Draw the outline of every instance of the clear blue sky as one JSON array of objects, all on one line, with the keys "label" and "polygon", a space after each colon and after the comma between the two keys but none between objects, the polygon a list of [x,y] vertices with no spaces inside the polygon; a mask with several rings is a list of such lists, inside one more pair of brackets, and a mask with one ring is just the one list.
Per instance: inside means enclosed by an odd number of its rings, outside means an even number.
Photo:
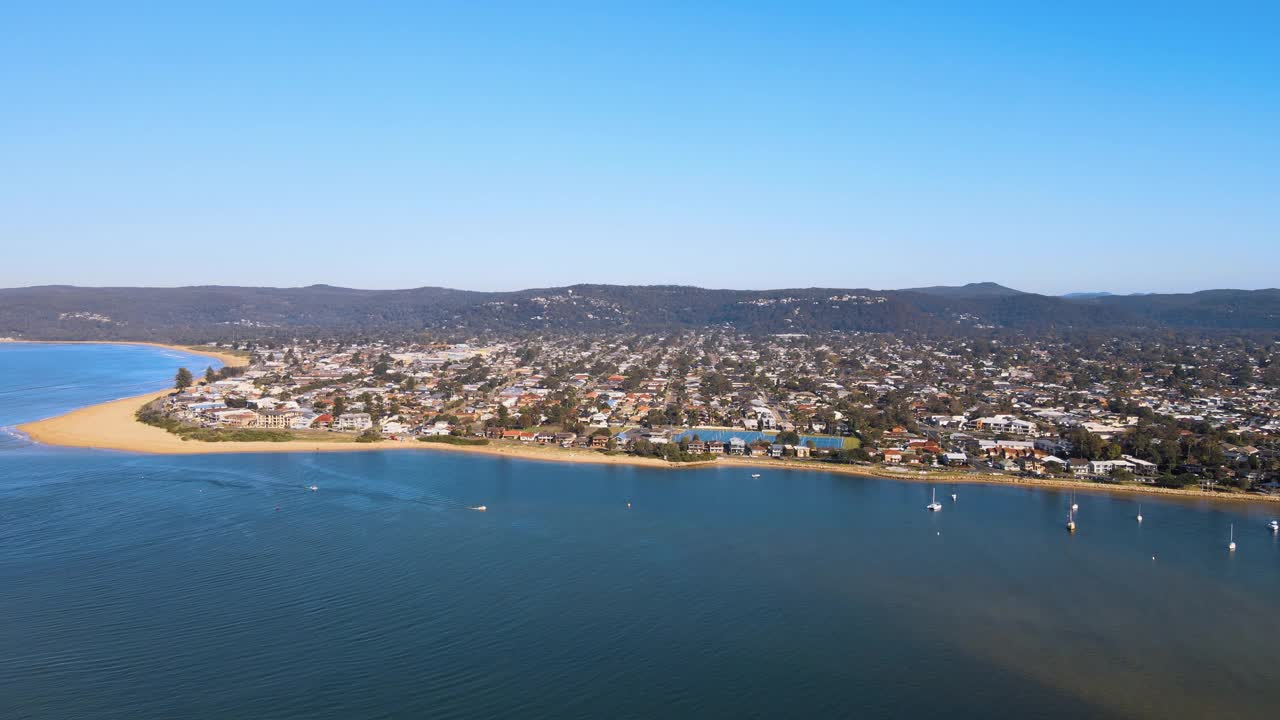
[{"label": "clear blue sky", "polygon": [[885,288],[992,280],[1035,292],[1168,290],[1280,286],[1280,3],[1032,3],[739,2],[369,3],[4,2],[0,10],[0,285],[332,284],[376,288],[440,285],[478,290],[596,282],[747,288],[814,286]]}]

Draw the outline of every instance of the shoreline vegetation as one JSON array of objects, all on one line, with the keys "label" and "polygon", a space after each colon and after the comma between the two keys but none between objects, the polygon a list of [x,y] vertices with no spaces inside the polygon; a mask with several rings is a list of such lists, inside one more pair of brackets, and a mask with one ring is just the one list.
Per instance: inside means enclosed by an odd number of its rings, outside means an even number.
[{"label": "shoreline vegetation", "polygon": [[[450,436],[390,439],[376,439],[325,431],[210,430],[187,426],[173,430],[167,425],[180,423],[162,418],[143,419],[148,405],[174,392],[171,387],[140,395],[84,407],[59,416],[20,425],[16,428],[37,443],[56,446],[101,449],[152,454],[190,454],[292,452],[341,452],[383,450],[427,450],[470,453],[507,458],[569,463],[619,465],[671,469],[713,467],[751,469],[777,469],[815,471],[892,480],[939,484],[980,484],[1118,494],[1146,494],[1185,499],[1244,502],[1280,502],[1280,497],[1127,484],[1112,484],[1056,478],[1031,478],[949,470],[909,470],[905,468],[840,464],[813,460],[726,457],[682,462],[590,449],[573,449]],[[248,362],[245,357],[203,348],[131,342],[212,357],[229,366],[242,366]],[[217,433],[216,437],[205,437],[205,433]]]}]

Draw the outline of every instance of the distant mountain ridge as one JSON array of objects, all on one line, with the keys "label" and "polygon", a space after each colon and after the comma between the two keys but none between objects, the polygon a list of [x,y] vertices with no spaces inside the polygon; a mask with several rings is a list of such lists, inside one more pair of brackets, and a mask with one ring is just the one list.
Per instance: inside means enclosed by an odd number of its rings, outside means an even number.
[{"label": "distant mountain ridge", "polygon": [[319,285],[297,288],[202,286],[171,288],[101,288],[54,286],[0,289],[0,335],[36,339],[161,340],[187,342],[271,336],[412,333],[426,330],[471,332],[590,331],[659,332],[718,327],[756,333],[843,331],[896,332],[953,335],[1004,329],[1030,333],[1098,329],[1280,330],[1280,290],[1211,290],[1194,293],[1066,298],[1027,293],[989,282],[893,290],[811,288],[766,290],[731,290],[676,286],[583,285],[504,292],[484,292],[431,287],[396,290],[366,290]]},{"label": "distant mountain ridge", "polygon": [[962,286],[934,286],[904,289],[904,292],[913,292],[951,298],[977,298],[1010,297],[1030,294],[991,282],[977,282],[966,284]]}]

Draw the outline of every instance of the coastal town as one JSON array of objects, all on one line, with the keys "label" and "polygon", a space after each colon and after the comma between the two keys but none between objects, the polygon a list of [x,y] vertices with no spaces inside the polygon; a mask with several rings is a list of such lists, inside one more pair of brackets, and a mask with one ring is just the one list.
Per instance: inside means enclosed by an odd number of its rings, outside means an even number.
[{"label": "coastal town", "polygon": [[240,440],[271,441],[343,439],[356,442],[545,446],[695,463],[737,457],[869,467],[882,472],[965,473],[1203,489],[1229,493],[1274,493],[1280,476],[1280,351],[1273,345],[1230,342],[1172,343],[1149,338],[1107,338],[1094,343],[1085,357],[1072,342],[1031,339],[914,339],[866,333],[747,335],[713,332],[589,337],[541,336],[483,341],[238,343],[220,348],[247,357],[247,366],[189,370],[176,391],[147,407],[138,417],[195,441]]}]

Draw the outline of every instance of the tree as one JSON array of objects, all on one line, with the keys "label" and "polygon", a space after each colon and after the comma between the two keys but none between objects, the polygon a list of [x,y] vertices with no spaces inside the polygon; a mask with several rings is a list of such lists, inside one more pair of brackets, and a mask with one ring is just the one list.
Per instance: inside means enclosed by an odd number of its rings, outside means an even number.
[{"label": "tree", "polygon": [[206,383],[211,384],[217,380],[217,374],[215,370],[210,366],[205,369],[204,378]]},{"label": "tree", "polygon": [[193,379],[192,373],[186,367],[180,367],[175,376],[175,386],[179,391],[184,390],[192,385]]}]

